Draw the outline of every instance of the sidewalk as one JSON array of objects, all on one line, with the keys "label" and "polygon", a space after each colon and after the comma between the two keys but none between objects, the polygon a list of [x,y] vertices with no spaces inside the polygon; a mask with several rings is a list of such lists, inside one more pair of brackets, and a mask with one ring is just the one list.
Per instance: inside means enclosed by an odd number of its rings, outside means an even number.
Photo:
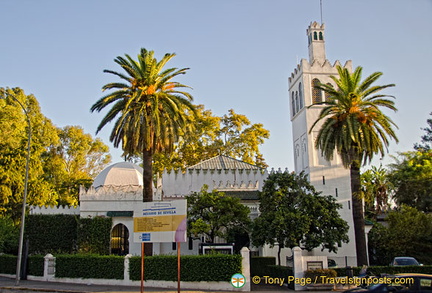
[{"label": "sidewalk", "polygon": [[[0,293],[15,293],[19,292],[26,293],[23,291],[42,292],[47,292],[82,293],[101,292],[140,293],[140,286],[124,286],[102,285],[96,285],[92,284],[90,285],[70,283],[65,283],[27,280],[20,280],[19,285],[15,287],[15,279],[3,277],[0,276]],[[285,287],[273,286],[257,286],[253,285],[251,290],[255,293],[273,293],[277,291],[285,291],[293,293],[294,291],[290,290]],[[153,288],[145,287],[143,292],[168,292],[170,293],[177,292],[177,289],[169,288],[170,289],[158,288]],[[181,290],[181,292],[190,293],[224,293],[229,291],[215,291],[210,288],[204,291],[194,290]],[[240,292],[232,290],[228,293]],[[321,291],[318,293],[330,293]]]}]

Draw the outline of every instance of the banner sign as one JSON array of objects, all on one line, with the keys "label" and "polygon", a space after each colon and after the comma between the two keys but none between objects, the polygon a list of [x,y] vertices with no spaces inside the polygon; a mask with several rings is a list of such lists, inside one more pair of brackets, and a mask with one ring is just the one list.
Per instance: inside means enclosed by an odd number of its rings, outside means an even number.
[{"label": "banner sign", "polygon": [[187,222],[187,201],[185,200],[162,201],[154,202],[144,202],[134,209],[134,242],[186,242]]}]

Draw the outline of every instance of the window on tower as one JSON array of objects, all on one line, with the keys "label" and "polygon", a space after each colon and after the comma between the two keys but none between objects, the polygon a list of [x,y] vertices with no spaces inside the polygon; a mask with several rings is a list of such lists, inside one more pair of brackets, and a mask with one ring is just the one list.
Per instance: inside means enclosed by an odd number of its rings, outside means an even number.
[{"label": "window on tower", "polygon": [[300,108],[298,97],[298,92],[296,92],[295,95],[296,112],[297,112],[301,109]]},{"label": "window on tower", "polygon": [[319,32],[319,40],[323,40],[323,33],[321,32]]},{"label": "window on tower", "polygon": [[292,110],[292,115],[293,117],[296,113],[295,106],[295,101],[294,92],[291,93]]},{"label": "window on tower", "polygon": [[322,102],[322,93],[321,89],[317,88],[316,88],[320,83],[320,81],[316,78],[312,80],[312,102],[313,104]]},{"label": "window on tower", "polygon": [[[325,101],[328,101],[331,96],[329,93],[325,92]],[[327,83],[328,86],[333,86],[329,83]]]},{"label": "window on tower", "polygon": [[299,95],[300,109],[302,109],[304,105],[303,100],[302,85],[302,83],[299,83]]},{"label": "window on tower", "polygon": [[314,32],[314,40],[318,40],[318,37],[317,32]]}]

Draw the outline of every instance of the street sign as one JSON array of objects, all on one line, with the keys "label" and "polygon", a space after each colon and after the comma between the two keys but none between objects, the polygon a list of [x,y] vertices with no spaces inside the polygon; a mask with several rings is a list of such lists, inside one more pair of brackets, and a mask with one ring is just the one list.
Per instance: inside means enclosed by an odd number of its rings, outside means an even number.
[{"label": "street sign", "polygon": [[134,242],[150,242],[154,243],[161,242],[186,242],[187,220],[187,201],[185,200],[162,201],[154,202],[143,202],[136,207],[134,211]]}]

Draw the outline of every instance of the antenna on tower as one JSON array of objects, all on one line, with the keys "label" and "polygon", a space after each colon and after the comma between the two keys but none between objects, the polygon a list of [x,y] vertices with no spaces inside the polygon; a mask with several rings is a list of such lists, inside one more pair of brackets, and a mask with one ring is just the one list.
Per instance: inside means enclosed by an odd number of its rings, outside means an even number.
[{"label": "antenna on tower", "polygon": [[321,20],[321,24],[323,24],[322,8],[322,0],[320,0],[320,12]]}]

